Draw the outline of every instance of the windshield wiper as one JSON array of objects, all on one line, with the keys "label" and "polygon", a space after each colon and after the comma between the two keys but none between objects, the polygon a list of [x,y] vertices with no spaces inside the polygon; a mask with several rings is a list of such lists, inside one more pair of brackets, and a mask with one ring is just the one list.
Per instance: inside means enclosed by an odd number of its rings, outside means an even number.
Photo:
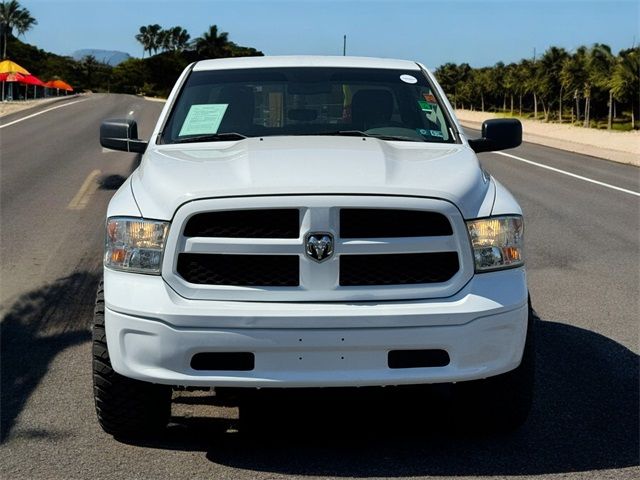
[{"label": "windshield wiper", "polygon": [[373,134],[358,130],[337,130],[339,131],[323,132],[316,133],[311,135],[316,135],[339,136],[354,136],[376,138],[383,140],[412,141],[417,142],[421,142],[424,140],[419,140],[415,138],[411,137],[390,135],[380,134]]},{"label": "windshield wiper", "polygon": [[192,136],[183,138],[176,139],[171,143],[184,143],[207,142],[223,141],[234,140],[240,140],[248,138],[247,136],[239,133],[233,132],[225,132],[223,133],[209,134]]},{"label": "windshield wiper", "polygon": [[310,134],[311,135],[317,135],[338,136],[350,136],[367,137],[371,137],[371,135],[363,131],[357,130],[336,130],[338,131],[321,132]]}]

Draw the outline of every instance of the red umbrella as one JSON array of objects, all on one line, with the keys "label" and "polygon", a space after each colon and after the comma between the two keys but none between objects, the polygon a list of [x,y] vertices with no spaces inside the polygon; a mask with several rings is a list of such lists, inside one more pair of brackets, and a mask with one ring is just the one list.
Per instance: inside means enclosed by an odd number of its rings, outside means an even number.
[{"label": "red umbrella", "polygon": [[0,81],[13,82],[17,82],[30,85],[44,86],[43,82],[35,76],[30,74],[26,75],[17,72],[8,73],[0,74]]},{"label": "red umbrella", "polygon": [[31,75],[24,75],[22,79],[18,81],[21,83],[30,84],[28,85],[44,86],[45,84],[39,79],[35,76],[30,74]]},{"label": "red umbrella", "polygon": [[5,78],[4,81],[9,82],[19,82],[26,76],[21,73],[17,72],[9,72],[11,73],[7,73]]},{"label": "red umbrella", "polygon": [[[36,94],[35,91],[35,86],[44,86],[45,84],[39,79],[36,76],[29,74],[26,75],[18,72],[12,72],[10,73],[0,74],[0,81],[11,82],[16,82],[27,85],[34,85],[34,99]],[[25,97],[27,96],[27,92],[25,89]]]}]

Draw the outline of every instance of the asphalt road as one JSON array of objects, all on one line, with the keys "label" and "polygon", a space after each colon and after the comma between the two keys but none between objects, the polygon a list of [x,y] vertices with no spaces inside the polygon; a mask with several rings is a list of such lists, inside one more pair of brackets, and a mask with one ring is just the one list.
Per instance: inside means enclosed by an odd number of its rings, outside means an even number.
[{"label": "asphalt road", "polygon": [[[288,417],[266,405],[265,410],[279,419],[267,435],[243,435],[235,408],[212,405],[211,397],[180,391],[174,395],[175,422],[164,437],[144,444],[122,443],[101,432],[95,419],[91,387],[89,328],[94,294],[100,275],[104,215],[109,198],[136,165],[136,159],[125,153],[104,153],[98,143],[98,125],[103,118],[131,115],[138,120],[142,136],[148,136],[163,104],[131,96],[95,95],[63,101],[66,106],[11,124],[34,111],[0,118],[0,215],[1,414],[0,477],[9,479],[130,478],[210,478],[343,477],[486,477],[639,478],[639,399],[640,197],[494,153],[481,155],[483,164],[514,193],[525,211],[528,264],[532,300],[539,315],[536,400],[530,420],[519,432],[508,435],[474,435],[452,431],[437,399],[417,397],[414,391],[394,392],[370,402],[364,394],[350,396],[351,404],[342,404],[343,396],[331,396]],[[509,154],[633,192],[640,192],[640,169],[526,143]]]}]

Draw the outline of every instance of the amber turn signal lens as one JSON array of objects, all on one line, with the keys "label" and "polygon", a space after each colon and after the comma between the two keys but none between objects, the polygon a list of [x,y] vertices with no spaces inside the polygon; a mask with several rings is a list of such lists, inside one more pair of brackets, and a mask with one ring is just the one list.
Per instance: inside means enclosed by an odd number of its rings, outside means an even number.
[{"label": "amber turn signal lens", "polygon": [[120,249],[116,248],[116,249],[111,250],[111,262],[114,263],[123,263],[125,259],[126,255],[126,251],[124,249]]}]

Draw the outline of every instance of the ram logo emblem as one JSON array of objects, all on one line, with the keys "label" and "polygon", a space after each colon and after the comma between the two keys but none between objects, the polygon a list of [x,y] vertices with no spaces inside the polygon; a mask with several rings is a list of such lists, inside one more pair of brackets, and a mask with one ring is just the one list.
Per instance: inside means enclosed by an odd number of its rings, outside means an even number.
[{"label": "ram logo emblem", "polygon": [[324,232],[312,232],[306,235],[305,246],[306,253],[309,257],[318,262],[322,262],[328,259],[332,256],[334,248],[334,242],[332,234]]}]

